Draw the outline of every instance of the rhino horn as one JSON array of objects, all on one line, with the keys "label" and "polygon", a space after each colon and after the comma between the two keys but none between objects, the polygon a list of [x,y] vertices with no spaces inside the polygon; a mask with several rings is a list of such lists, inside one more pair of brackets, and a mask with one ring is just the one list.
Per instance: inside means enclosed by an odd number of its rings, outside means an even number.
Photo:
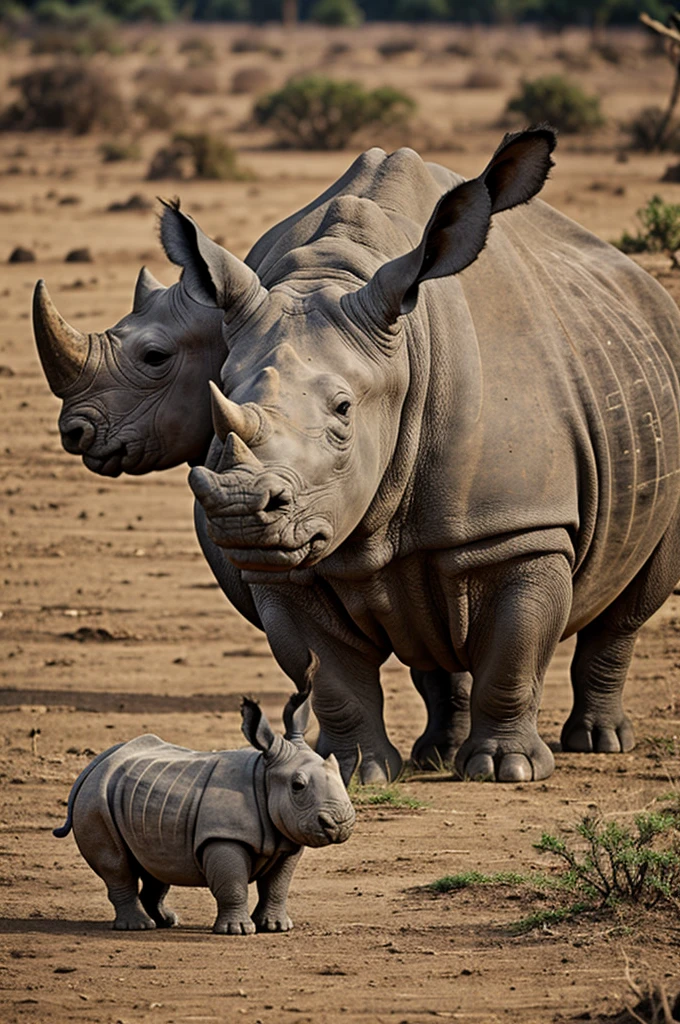
[{"label": "rhino horn", "polygon": [[236,433],[232,432],[226,436],[222,455],[219,465],[219,470],[222,472],[232,468],[237,465],[243,465],[248,466],[255,470],[261,471],[265,469],[262,463],[240,438]]},{"label": "rhino horn", "polygon": [[272,404],[276,402],[279,396],[280,390],[280,375],[275,366],[267,366],[262,369],[255,379],[255,383],[260,401]]},{"label": "rhino horn", "polygon": [[57,397],[63,397],[76,380],[84,368],[89,352],[89,340],[87,335],[75,329],[63,319],[52,302],[45,284],[41,278],[36,285],[33,301],[33,327],[41,363],[51,389]]},{"label": "rhino horn", "polygon": [[216,435],[224,442],[230,433],[236,434],[246,445],[252,442],[260,429],[262,419],[253,404],[240,405],[227,398],[220,390],[214,382],[210,381],[211,402],[213,425]]},{"label": "rhino horn", "polygon": [[133,305],[133,312],[138,313],[146,303],[151,294],[159,290],[164,290],[164,286],[157,280],[144,265],[140,270],[135,287]]}]

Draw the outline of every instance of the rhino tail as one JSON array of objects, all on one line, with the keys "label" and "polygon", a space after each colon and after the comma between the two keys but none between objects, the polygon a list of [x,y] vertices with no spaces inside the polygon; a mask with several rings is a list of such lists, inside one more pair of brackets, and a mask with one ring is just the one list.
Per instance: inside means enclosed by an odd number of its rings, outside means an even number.
[{"label": "rhino tail", "polygon": [[53,835],[58,838],[66,837],[72,828],[73,820],[73,809],[76,797],[85,780],[94,768],[122,746],[124,746],[124,741],[111,747],[97,755],[81,772],[75,781],[71,789],[68,800],[66,821],[63,825],[53,830]]}]

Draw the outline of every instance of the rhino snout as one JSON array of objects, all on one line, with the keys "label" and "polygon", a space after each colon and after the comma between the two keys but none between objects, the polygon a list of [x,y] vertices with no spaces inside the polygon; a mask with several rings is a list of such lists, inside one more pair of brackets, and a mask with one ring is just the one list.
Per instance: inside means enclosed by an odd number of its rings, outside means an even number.
[{"label": "rhino snout", "polygon": [[78,455],[88,452],[94,443],[96,436],[96,427],[90,420],[83,416],[69,416],[60,421],[59,426],[63,448],[69,453]]},{"label": "rhino snout", "polygon": [[354,826],[355,820],[355,815],[353,811],[350,815],[341,820],[337,820],[330,814],[326,812],[320,812],[318,818],[323,832],[331,843],[340,843],[346,841],[350,836]]}]

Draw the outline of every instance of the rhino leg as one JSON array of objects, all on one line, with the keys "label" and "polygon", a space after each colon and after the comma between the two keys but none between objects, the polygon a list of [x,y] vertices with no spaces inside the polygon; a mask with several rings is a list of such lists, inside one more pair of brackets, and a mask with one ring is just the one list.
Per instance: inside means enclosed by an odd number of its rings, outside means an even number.
[{"label": "rhino leg", "polygon": [[166,928],[175,926],[178,922],[178,918],[176,914],[164,905],[164,899],[169,890],[170,886],[159,881],[141,868],[142,889],[140,895],[140,901],[144,909],[159,928]]},{"label": "rhino leg", "polygon": [[266,588],[253,586],[257,606],[275,658],[283,670],[301,690],[305,687],[310,648],[321,661],[313,684],[313,707],[320,726],[317,750],[322,757],[335,753],[346,785],[355,772],[361,783],[384,783],[398,776],[402,768],[402,757],[388,739],[383,718],[384,697],[380,683],[380,665],[386,655],[347,628],[322,590],[313,588],[311,598],[305,587],[277,588],[276,596],[265,592]]},{"label": "rhino leg", "polygon": [[564,750],[580,752],[624,752],[633,748],[635,740],[632,724],[623,711],[622,698],[626,678],[639,629],[658,610],[674,588],[680,575],[680,546],[678,542],[680,519],[679,513],[646,564],[610,607],[578,634],[575,654],[571,669],[574,703],[572,711],[563,728],[561,740]]},{"label": "rhino leg", "polygon": [[202,860],[202,867],[209,887],[217,903],[217,915],[213,928],[213,933],[235,935],[255,933],[255,925],[248,912],[248,886],[251,870],[251,856],[246,847],[237,842],[215,840],[205,845]]},{"label": "rhino leg", "polygon": [[456,768],[461,776],[469,778],[490,778],[507,783],[546,779],[554,769],[554,757],[537,732],[537,718],[545,672],[568,621],[572,599],[571,571],[567,561],[561,554],[535,558],[526,558],[478,572],[469,580],[470,610],[467,649],[473,680],[471,703],[471,733],[456,755]]},{"label": "rhino leg", "polygon": [[301,850],[296,854],[280,857],[264,875],[257,879],[258,902],[253,914],[253,918],[258,932],[270,932],[287,931],[293,928],[293,923],[287,912],[287,897],[291,879],[301,855]]},{"label": "rhino leg", "polygon": [[419,769],[433,770],[454,764],[455,754],[470,732],[470,697],[472,678],[469,673],[450,673],[442,669],[427,671],[412,669],[411,676],[415,686],[426,704],[428,720],[426,729],[416,741],[411,752],[411,760]]}]

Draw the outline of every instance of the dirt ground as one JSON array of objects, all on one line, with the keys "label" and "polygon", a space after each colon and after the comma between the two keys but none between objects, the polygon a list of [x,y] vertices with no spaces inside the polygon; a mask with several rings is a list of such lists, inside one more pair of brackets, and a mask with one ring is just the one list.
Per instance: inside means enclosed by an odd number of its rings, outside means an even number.
[{"label": "dirt ground", "polygon": [[[229,1022],[386,1022],[416,1024],[439,1018],[466,1022],[606,1020],[631,996],[625,976],[662,983],[670,993],[680,989],[680,917],[667,914],[584,915],[517,936],[510,925],[544,904],[510,888],[472,889],[436,897],[422,887],[444,875],[467,870],[523,872],[548,865],[533,847],[543,831],[571,825],[593,809],[625,821],[678,786],[680,771],[680,596],[672,596],[641,636],[625,697],[639,740],[631,754],[579,756],[559,752],[559,732],[570,706],[569,641],[558,650],[546,683],[539,728],[556,753],[556,772],[546,783],[508,786],[455,782],[447,774],[413,777],[398,788],[416,807],[359,804],[356,833],[345,846],[305,853],[292,885],[290,908],[296,927],[291,934],[232,938],[212,936],[213,901],[206,890],[173,890],[170,901],[181,917],[181,928],[164,933],[113,933],[103,885],[79,856],[72,838],[57,842],[50,830],[63,821],[69,785],[94,752],[148,730],[182,745],[208,749],[240,744],[238,702],[241,692],[256,693],[275,722],[291,687],[271,657],[265,639],[229,606],[214,584],[194,538],[185,467],[144,478],[99,479],[61,449],[56,425],[59,403],[48,390],[36,356],[29,319],[31,289],[44,276],[62,313],[81,329],[102,330],[128,311],[136,272],[143,261],[166,284],[175,279],[155,240],[154,213],[107,213],[108,205],[138,191],[148,199],[177,192],[204,227],[242,257],[263,230],[323,190],[357,154],[276,152],[243,124],[252,98],[227,93],[232,70],[266,57],[229,53],[230,31],[209,32],[219,52],[220,96],[190,98],[191,116],[229,129],[253,182],[145,182],[146,163],[162,137],[143,136],[141,160],[103,165],[93,136],[0,135],[0,372],[2,592],[0,630],[0,1019],[7,1024]],[[377,29],[364,28],[329,58],[329,39],[318,32],[283,38],[284,55],[272,63],[276,83],[294,70],[322,68],[372,84],[395,84],[415,94],[422,114],[410,142],[465,175],[481,169],[502,133],[496,122],[519,77],[572,65],[585,39],[473,33],[470,57],[442,53],[449,29],[417,33],[419,48],[388,61],[376,52]],[[638,35],[615,42],[625,56],[617,65],[595,56],[575,73],[581,83],[602,95],[610,126],[595,138],[562,139],[545,199],[609,240],[634,227],[636,210],[655,192],[680,203],[680,185],[658,184],[670,157],[633,155],[621,163],[616,122],[646,104],[663,102],[670,82],[670,68]],[[406,757],[425,720],[405,667],[390,660],[383,671],[388,730]],[[178,29],[155,34],[155,49],[107,59],[125,85],[142,61],[177,62]],[[666,257],[647,257],[644,264],[680,299],[680,271],[669,271]],[[492,65],[501,78],[497,88],[461,89],[470,70]],[[32,61],[21,48],[1,55],[0,78],[17,74]],[[34,249],[36,262],[7,266],[9,251],[18,244]],[[64,263],[67,250],[89,245],[92,263]]]}]

